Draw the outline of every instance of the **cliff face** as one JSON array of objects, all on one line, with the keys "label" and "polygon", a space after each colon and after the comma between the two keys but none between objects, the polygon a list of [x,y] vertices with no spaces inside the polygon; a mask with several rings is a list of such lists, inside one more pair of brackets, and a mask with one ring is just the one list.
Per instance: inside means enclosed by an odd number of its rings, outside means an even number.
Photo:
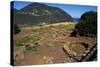
[{"label": "cliff face", "polygon": [[52,23],[65,22],[63,21],[69,22],[73,21],[73,18],[67,13],[60,9],[56,7],[52,7],[44,4],[34,3],[31,4],[25,7],[20,10],[17,10],[14,14],[14,18],[15,16],[14,20],[16,21],[13,21],[17,24],[21,24],[19,25],[24,24],[32,25],[42,23]]}]

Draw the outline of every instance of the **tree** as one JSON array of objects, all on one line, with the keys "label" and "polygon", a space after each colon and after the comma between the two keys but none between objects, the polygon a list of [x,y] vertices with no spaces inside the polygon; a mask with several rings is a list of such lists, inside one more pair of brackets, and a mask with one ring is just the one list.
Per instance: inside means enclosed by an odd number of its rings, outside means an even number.
[{"label": "tree", "polygon": [[76,30],[78,34],[81,35],[97,35],[97,12],[96,12],[91,11],[87,12],[82,15],[78,24],[76,24],[75,28],[75,32]]}]

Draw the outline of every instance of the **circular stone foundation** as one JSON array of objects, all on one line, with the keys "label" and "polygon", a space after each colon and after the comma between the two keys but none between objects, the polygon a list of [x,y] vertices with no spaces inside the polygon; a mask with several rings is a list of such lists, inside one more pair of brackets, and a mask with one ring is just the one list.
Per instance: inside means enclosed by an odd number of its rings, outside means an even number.
[{"label": "circular stone foundation", "polygon": [[68,55],[76,59],[81,59],[82,54],[83,54],[86,49],[84,46],[84,44],[83,46],[81,42],[69,42],[64,45],[64,49],[67,53]]}]

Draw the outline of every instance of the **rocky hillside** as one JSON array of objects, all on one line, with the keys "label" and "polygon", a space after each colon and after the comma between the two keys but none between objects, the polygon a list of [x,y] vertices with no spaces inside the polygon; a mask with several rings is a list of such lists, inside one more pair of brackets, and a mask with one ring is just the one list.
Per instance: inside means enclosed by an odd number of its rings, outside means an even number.
[{"label": "rocky hillside", "polygon": [[22,24],[32,25],[36,24],[49,23],[55,23],[68,21],[66,22],[72,22],[73,20],[73,18],[67,13],[60,9],[56,7],[52,7],[44,4],[35,3],[31,3],[33,4],[30,4],[27,6],[19,10],[15,10],[17,11],[13,10],[14,12],[14,20],[16,21],[13,21],[17,24],[24,25]]}]

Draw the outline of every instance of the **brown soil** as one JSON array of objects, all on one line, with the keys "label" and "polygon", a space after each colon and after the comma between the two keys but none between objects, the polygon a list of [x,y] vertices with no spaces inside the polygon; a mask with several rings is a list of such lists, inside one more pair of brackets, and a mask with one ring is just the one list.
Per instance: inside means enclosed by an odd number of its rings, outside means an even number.
[{"label": "brown soil", "polygon": [[[68,25],[66,28],[61,27],[61,28],[56,28],[54,27],[54,28],[52,28],[52,30],[51,30],[51,27],[50,30],[49,29],[46,29],[46,31],[43,30],[44,31],[44,33],[41,33],[36,36],[39,36],[40,39],[35,42],[38,42],[39,46],[38,47],[32,49],[32,50],[26,50],[25,47],[22,47],[25,46],[24,44],[23,46],[16,46],[16,44],[14,44],[14,50],[16,50],[14,52],[15,55],[14,55],[15,57],[14,59],[15,60],[14,63],[15,65],[51,64],[51,63],[64,63],[64,61],[66,58],[69,58],[69,56],[63,50],[64,45],[67,45],[69,41],[70,43],[73,43],[73,42],[83,42],[83,43],[88,43],[89,44],[89,48],[91,48],[96,43],[96,37],[86,37],[86,36],[82,36],[80,37],[79,35],[78,37],[70,37],[69,35],[70,35],[70,33],[72,32],[73,27],[72,27],[71,26],[69,27]],[[32,42],[31,42],[33,40],[36,33],[35,32],[32,28],[25,28],[25,29],[21,29],[21,32],[18,34],[17,35],[14,35],[14,40],[20,40],[26,36],[28,36],[28,35],[32,36],[33,39],[28,40],[27,43],[31,44]],[[18,58],[21,57],[21,54],[22,54],[23,58]],[[52,33],[50,33],[50,30],[51,30]],[[66,61],[66,62],[70,62],[70,61]],[[66,30],[67,30],[67,33],[66,33]],[[19,50],[22,49],[22,51]],[[22,48],[24,48],[23,50]],[[18,53],[18,51],[20,52]],[[18,55],[20,56],[18,57]],[[71,62],[73,62],[72,60]],[[78,50],[78,51],[80,51]],[[41,30],[40,30],[41,31]],[[56,30],[56,31],[55,30]],[[37,32],[37,31],[36,31]],[[46,32],[47,31],[47,32]],[[53,31],[53,32],[52,32]],[[69,32],[68,32],[69,31]],[[81,48],[81,47],[80,47]],[[70,53],[69,54],[70,54]]]}]

